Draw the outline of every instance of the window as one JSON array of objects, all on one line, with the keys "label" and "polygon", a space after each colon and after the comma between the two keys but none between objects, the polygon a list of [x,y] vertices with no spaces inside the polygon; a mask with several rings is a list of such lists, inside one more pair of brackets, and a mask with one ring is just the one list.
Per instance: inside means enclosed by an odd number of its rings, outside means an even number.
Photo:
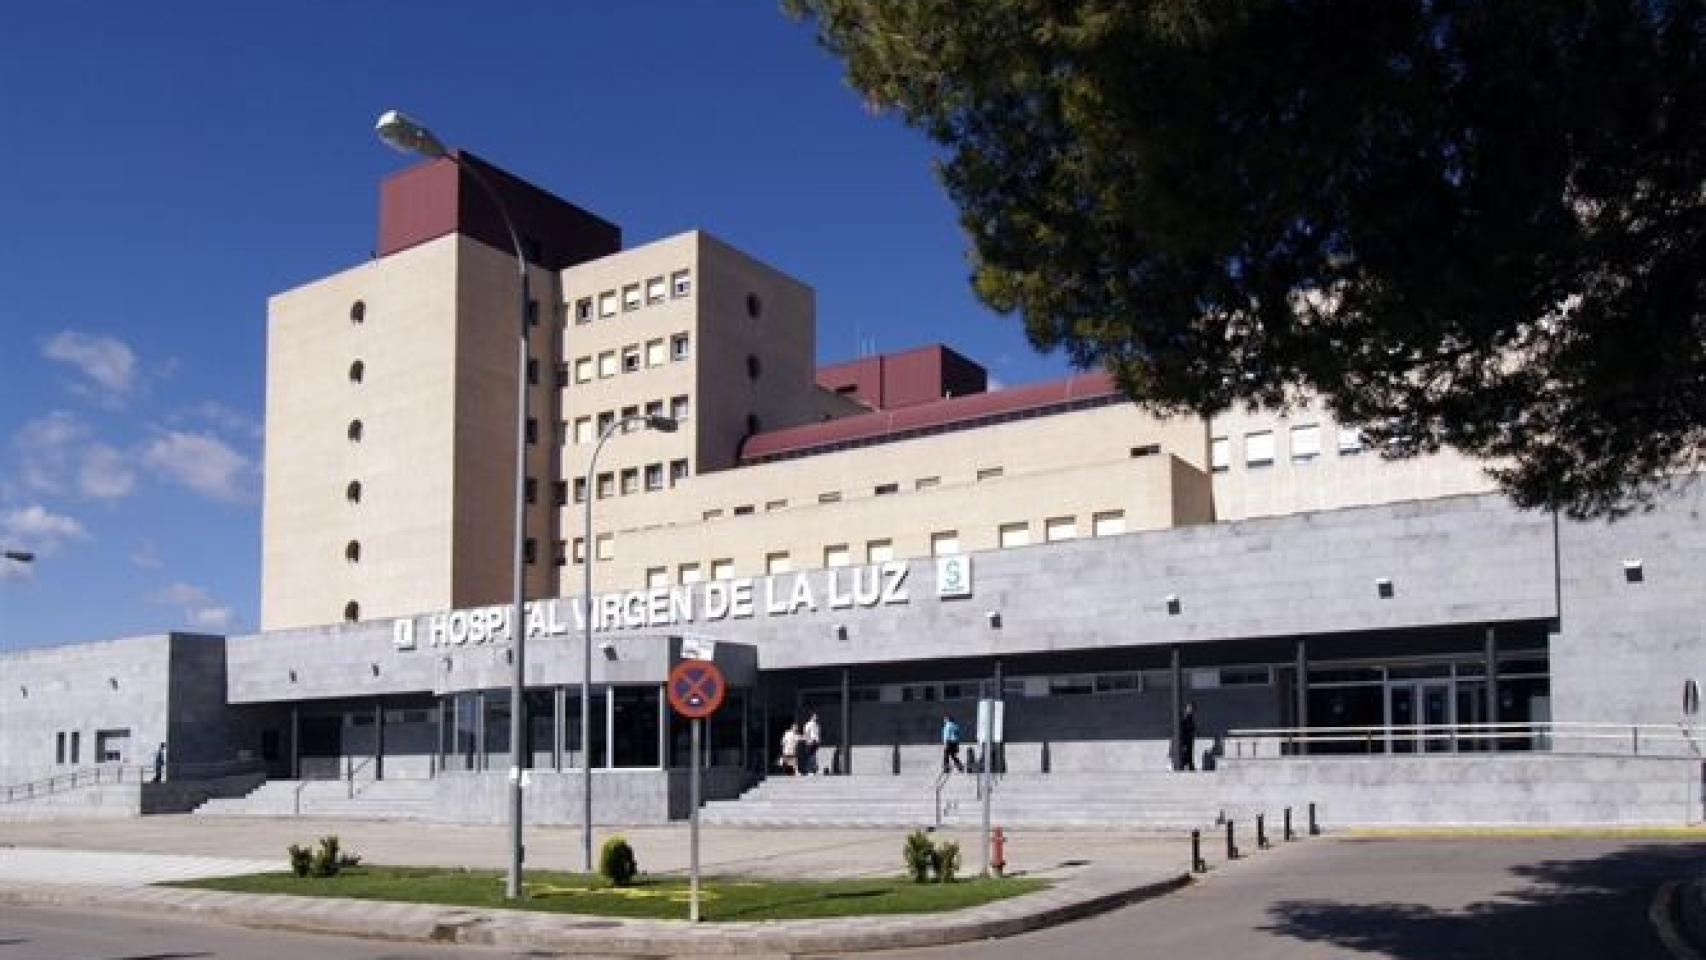
[{"label": "window", "polygon": [[671,293],[674,298],[682,298],[688,296],[691,292],[691,274],[689,270],[680,270],[671,274]]},{"label": "window", "polygon": [[591,298],[580,298],[575,302],[574,315],[577,324],[589,323],[593,317],[593,302]]},{"label": "window", "polygon": [[636,283],[624,286],[622,290],[623,311],[632,311],[638,309],[641,305],[641,296],[640,285]]},{"label": "window", "polygon": [[698,563],[682,563],[678,569],[678,579],[681,584],[689,584],[703,582],[703,573]]},{"label": "window", "polygon": [[1116,535],[1125,533],[1125,517],[1123,511],[1110,511],[1093,514],[1093,535],[1099,537]]},{"label": "window", "polygon": [[851,554],[848,545],[844,544],[825,546],[823,567],[830,568],[846,567],[851,565]]},{"label": "window", "polygon": [[554,379],[554,387],[561,388],[568,386],[570,382],[569,364],[566,362],[559,362],[555,364]]},{"label": "window", "polygon": [[663,340],[659,338],[648,341],[645,346],[647,366],[652,367],[662,366],[666,361],[665,345]]},{"label": "window", "polygon": [[586,444],[594,442],[596,438],[594,433],[592,419],[588,417],[580,417],[575,420],[574,427],[574,440],[576,444]]},{"label": "window", "polygon": [[766,553],[766,575],[776,575],[790,572],[792,568],[788,552],[784,551]]},{"label": "window", "polygon": [[785,499],[769,500],[765,504],[765,509],[767,512],[786,508],[788,501]]},{"label": "window", "polygon": [[668,587],[669,583],[669,571],[667,567],[649,567],[646,571],[646,583],[648,588]]},{"label": "window", "polygon": [[1295,425],[1290,428],[1290,457],[1293,462],[1308,462],[1316,459],[1320,452],[1320,429],[1318,424]]},{"label": "window", "polygon": [[80,731],[70,731],[70,741],[69,762],[73,765],[80,763]]},{"label": "window", "polygon": [[684,421],[689,417],[690,411],[689,398],[685,394],[671,397],[669,413],[670,417],[677,421]]},{"label": "window", "polygon": [[585,477],[578,477],[573,480],[573,502],[577,504],[585,503],[587,494],[587,482]]},{"label": "window", "polygon": [[710,576],[713,581],[727,580],[733,577],[733,565],[731,559],[720,559],[711,561],[710,568]]},{"label": "window", "polygon": [[611,428],[615,421],[615,412],[606,411],[598,414],[596,424],[596,430],[598,435],[602,435]]},{"label": "window", "polygon": [[663,489],[664,478],[663,467],[662,463],[648,464],[644,469],[644,482],[646,491],[658,491]]},{"label": "window", "polygon": [[557,567],[567,566],[568,560],[566,540],[558,539],[555,544],[553,556],[553,565]]},{"label": "window", "polygon": [[841,501],[843,495],[838,491],[833,491],[818,494],[818,503],[823,504],[836,503]]},{"label": "window", "polygon": [[1045,520],[1045,541],[1050,542],[1057,542],[1076,539],[1077,534],[1075,517],[1057,517]]},{"label": "window", "polygon": [[894,556],[892,540],[886,539],[868,541],[866,547],[867,563],[882,563],[892,561]]},{"label": "window", "polygon": [[598,499],[605,499],[613,495],[615,491],[615,478],[612,472],[603,472],[596,477],[596,495]]},{"label": "window", "polygon": [[[343,618],[345,622],[356,622],[359,620],[360,612],[359,602],[351,600],[346,603],[343,612]],[[73,735],[73,762],[75,762],[75,732]]]},{"label": "window", "polygon": [[525,366],[527,382],[531,385],[537,385],[539,381],[540,366],[538,360],[530,357],[526,362]]},{"label": "window", "polygon": [[1028,522],[1014,522],[1000,525],[998,529],[998,543],[1001,548],[1023,547],[1030,543]]},{"label": "window", "polygon": [[598,377],[607,378],[616,375],[618,367],[616,353],[612,351],[603,351],[598,356]]},{"label": "window", "polygon": [[957,531],[944,531],[931,534],[931,556],[949,556],[961,553],[960,541]]},{"label": "window", "polygon": [[357,325],[364,323],[365,317],[365,302],[358,300],[352,304],[349,314],[350,322]]},{"label": "window", "polygon": [[648,401],[644,410],[646,417],[662,417],[664,408],[662,400]]},{"label": "window", "polygon": [[364,430],[362,421],[356,419],[350,421],[346,433],[348,441],[358,443],[363,439]]},{"label": "window", "polygon": [[591,358],[584,357],[578,358],[575,362],[575,382],[580,383],[585,383],[590,382],[593,378],[593,362]]},{"label": "window", "polygon": [[525,325],[530,328],[536,327],[538,323],[539,304],[537,300],[529,299],[524,308]]},{"label": "window", "polygon": [[763,306],[761,298],[755,293],[749,293],[745,298],[746,308],[749,318],[754,319],[758,319],[762,314]]},{"label": "window", "polygon": [[1131,447],[1128,454],[1133,458],[1140,458],[1159,454],[1162,446],[1158,443],[1149,443]]},{"label": "window", "polygon": [[976,479],[980,481],[998,478],[1004,476],[1004,468],[1000,467],[979,468],[976,473]]},{"label": "window", "polygon": [[66,733],[62,731],[56,734],[56,764],[64,764],[66,761]]},{"label": "window", "polygon": [[708,521],[721,518],[725,512],[720,508],[713,508],[702,511],[702,520]]},{"label": "window", "polygon": [[346,487],[346,500],[351,503],[358,503],[361,501],[363,489],[362,484],[359,480],[351,480]]},{"label": "window", "polygon": [[525,440],[527,444],[532,445],[538,443],[538,418],[528,417],[525,423]]},{"label": "window", "polygon": [[646,301],[649,305],[663,302],[666,296],[665,278],[659,276],[646,280]]},{"label": "window", "polygon": [[669,482],[672,487],[689,476],[689,462],[685,459],[679,459],[670,462],[670,478]]},{"label": "window", "polygon": [[1274,439],[1271,431],[1248,432],[1245,437],[1245,451],[1246,465],[1251,467],[1270,466],[1274,461]]},{"label": "window", "polygon": [[1229,470],[1231,455],[1229,438],[1223,436],[1211,438],[1210,459],[1212,472],[1219,473]]},{"label": "window", "polygon": [[123,763],[126,759],[131,733],[129,729],[97,730],[95,737],[95,762],[100,763]]},{"label": "window", "polygon": [[621,471],[621,494],[626,495],[637,493],[639,486],[639,476],[637,468],[626,468]]},{"label": "window", "polygon": [[671,358],[675,361],[684,361],[690,357],[690,339],[687,333],[679,333],[671,337]]},{"label": "window", "polygon": [[613,534],[600,534],[595,539],[597,560],[604,561],[612,559],[614,555],[613,548]]},{"label": "window", "polygon": [[605,318],[614,317],[617,313],[617,308],[616,293],[608,291],[603,293],[599,297],[599,316]]},{"label": "window", "polygon": [[523,556],[524,562],[528,565],[533,565],[537,563],[537,538],[529,537],[523,541]]},{"label": "window", "polygon": [[1360,430],[1355,427],[1339,426],[1337,433],[1337,439],[1338,451],[1341,456],[1361,454],[1363,448],[1363,438]]},{"label": "window", "polygon": [[576,564],[584,563],[585,558],[585,542],[583,537],[576,537],[572,542],[572,562]]},{"label": "window", "polygon": [[748,434],[755,434],[759,432],[761,428],[761,422],[759,418],[756,414],[749,414],[746,418],[746,429]]},{"label": "window", "polygon": [[[629,405],[621,408],[620,415],[625,420],[639,417],[640,409],[638,405]],[[623,432],[625,433],[632,428],[631,425],[623,427]]]},{"label": "window", "polygon": [[553,482],[552,486],[553,490],[553,505],[560,507],[566,505],[568,501],[568,482],[559,480]]},{"label": "window", "polygon": [[348,378],[353,383],[362,383],[364,376],[365,366],[362,360],[357,359],[351,363],[348,372]]},{"label": "window", "polygon": [[879,496],[894,494],[898,492],[898,483],[888,483],[879,485],[874,488],[874,495]]},{"label": "window", "polygon": [[626,373],[637,372],[641,367],[641,354],[639,345],[629,345],[622,350],[622,370]]},{"label": "window", "polygon": [[922,490],[934,488],[940,485],[940,477],[928,477],[920,478],[915,481],[915,490]]},{"label": "window", "polygon": [[733,508],[732,513],[735,516],[750,516],[755,512],[754,505],[749,504],[738,505]]},{"label": "window", "polygon": [[537,479],[529,477],[524,479],[523,487],[524,491],[524,499],[527,504],[534,504],[537,500]]},{"label": "window", "polygon": [[569,431],[570,425],[566,422],[556,422],[556,432],[555,442],[560,447],[568,443]]}]

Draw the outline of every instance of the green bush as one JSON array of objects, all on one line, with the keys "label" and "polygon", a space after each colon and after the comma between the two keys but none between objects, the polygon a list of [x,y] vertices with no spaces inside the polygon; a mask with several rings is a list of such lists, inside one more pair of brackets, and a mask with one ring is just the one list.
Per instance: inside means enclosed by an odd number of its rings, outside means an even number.
[{"label": "green bush", "polygon": [[293,843],[287,850],[291,870],[298,878],[304,878],[309,875],[314,859],[313,851],[309,849]]},{"label": "green bush", "polygon": [[598,872],[616,886],[629,886],[638,872],[637,860],[632,848],[623,836],[615,835],[606,840],[601,849]]},{"label": "green bush", "polygon": [[332,877],[337,875],[344,864],[343,859],[340,855],[340,846],[339,839],[335,834],[320,838],[318,849],[313,853],[311,873],[317,877]]},{"label": "green bush", "polygon": [[936,853],[930,837],[922,830],[915,830],[907,836],[903,850],[907,873],[914,883],[925,883],[929,878]]},{"label": "green bush", "polygon": [[951,883],[955,881],[961,866],[961,848],[957,842],[947,841],[935,848],[932,860],[932,869],[938,882]]}]

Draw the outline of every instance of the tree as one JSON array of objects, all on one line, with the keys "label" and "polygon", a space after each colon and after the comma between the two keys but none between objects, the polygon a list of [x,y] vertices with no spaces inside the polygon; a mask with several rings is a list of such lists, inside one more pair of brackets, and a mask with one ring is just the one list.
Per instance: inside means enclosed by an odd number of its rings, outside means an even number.
[{"label": "tree", "polygon": [[938,169],[970,239],[976,292],[996,311],[1019,313],[1036,349],[1063,349],[1078,366],[1105,366],[1134,400],[1157,412],[1212,414],[1236,405],[1284,407],[1308,392],[1398,457],[1450,446],[1496,465],[1491,472],[1520,505],[1611,517],[1648,502],[1706,459],[1706,7],[1701,0],[843,0],[785,0],[847,64],[850,83],[878,109],[891,109],[946,148]]}]

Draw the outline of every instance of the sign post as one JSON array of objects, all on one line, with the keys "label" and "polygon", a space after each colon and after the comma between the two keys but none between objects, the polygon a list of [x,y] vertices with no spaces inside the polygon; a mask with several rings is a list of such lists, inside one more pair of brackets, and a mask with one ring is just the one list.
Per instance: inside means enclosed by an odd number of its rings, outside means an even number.
[{"label": "sign post", "polygon": [[991,807],[994,782],[992,761],[996,744],[1004,742],[1004,702],[998,699],[979,699],[977,715],[977,729],[980,791],[982,803],[982,874],[987,877],[991,871]]},{"label": "sign post", "polygon": [[700,873],[699,840],[702,757],[703,721],[720,707],[726,695],[726,681],[717,666],[709,660],[685,659],[671,670],[667,689],[669,702],[677,713],[690,721],[691,730],[690,775],[690,922],[700,921]]}]

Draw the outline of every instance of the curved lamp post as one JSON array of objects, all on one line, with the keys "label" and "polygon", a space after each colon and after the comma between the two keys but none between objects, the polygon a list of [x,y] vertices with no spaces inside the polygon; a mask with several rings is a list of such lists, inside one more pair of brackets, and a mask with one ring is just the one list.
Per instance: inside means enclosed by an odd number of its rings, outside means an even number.
[{"label": "curved lamp post", "polygon": [[679,428],[676,420],[658,415],[636,416],[617,418],[601,432],[588,463],[584,485],[583,586],[582,597],[584,642],[580,705],[581,717],[580,744],[583,773],[583,861],[585,873],[591,874],[593,867],[592,808],[592,771],[590,749],[590,700],[594,614],[592,587],[592,570],[597,551],[593,528],[593,503],[596,498],[595,482],[597,459],[606,441],[615,433],[635,425],[671,434]]},{"label": "curved lamp post", "polygon": [[522,772],[526,767],[524,755],[524,675],[526,623],[524,605],[525,493],[527,444],[528,388],[526,373],[528,354],[528,306],[531,298],[527,264],[517,231],[502,198],[477,168],[451,152],[427,128],[396,110],[387,111],[377,121],[375,131],[384,142],[403,153],[452,161],[482,189],[502,217],[513,246],[520,283],[517,394],[514,555],[513,560],[513,607],[511,618],[513,665],[510,711],[510,813],[511,831],[510,860],[506,884],[506,898],[518,899],[522,896],[523,822]]},{"label": "curved lamp post", "polygon": [[22,550],[17,550],[7,549],[3,551],[5,559],[22,563],[32,563],[35,558],[34,553]]}]

